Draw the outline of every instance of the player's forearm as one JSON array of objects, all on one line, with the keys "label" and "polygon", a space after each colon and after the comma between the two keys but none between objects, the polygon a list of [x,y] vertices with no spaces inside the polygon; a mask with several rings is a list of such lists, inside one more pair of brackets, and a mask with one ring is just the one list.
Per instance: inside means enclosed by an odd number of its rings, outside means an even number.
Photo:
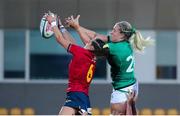
[{"label": "player's forearm", "polygon": [[59,27],[62,34],[64,38],[70,41],[71,43],[75,44],[75,41],[71,35],[65,28],[62,24],[60,27]]},{"label": "player's forearm", "polygon": [[55,26],[52,28],[56,39],[58,42],[59,43],[60,43],[66,50],[71,42],[67,41],[69,40],[64,39],[64,38],[62,34],[59,30],[57,26]]},{"label": "player's forearm", "polygon": [[80,29],[86,33],[90,38],[94,38],[96,36],[96,32],[88,29],[84,27],[80,26],[77,30],[78,31]]},{"label": "player's forearm", "polygon": [[80,37],[80,38],[84,44],[89,43],[92,38],[90,37],[84,29],[80,27],[81,28],[76,29],[76,30],[78,33]]},{"label": "player's forearm", "polygon": [[[107,35],[103,35],[95,32],[96,31],[90,30],[81,26],[77,27],[79,28],[76,28],[77,31],[81,37],[83,37],[82,34],[81,36],[79,32],[81,32],[78,30],[82,30],[80,31],[86,33],[86,36],[87,34],[88,38],[93,39],[98,38],[105,42],[109,41],[108,40]],[[84,37],[84,38],[85,38],[86,37]]]}]

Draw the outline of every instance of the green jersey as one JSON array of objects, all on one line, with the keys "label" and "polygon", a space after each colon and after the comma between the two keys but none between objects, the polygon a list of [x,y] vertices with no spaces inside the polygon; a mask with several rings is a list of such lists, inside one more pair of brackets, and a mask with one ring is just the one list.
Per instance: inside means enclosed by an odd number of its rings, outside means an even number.
[{"label": "green jersey", "polygon": [[129,42],[127,41],[124,41],[115,43],[111,42],[107,43],[106,47],[110,48],[109,49],[109,54],[107,58],[109,63],[111,67],[111,72],[112,84],[115,90],[116,89],[120,89],[126,87],[135,83],[136,81],[134,75],[134,57],[132,48]]}]

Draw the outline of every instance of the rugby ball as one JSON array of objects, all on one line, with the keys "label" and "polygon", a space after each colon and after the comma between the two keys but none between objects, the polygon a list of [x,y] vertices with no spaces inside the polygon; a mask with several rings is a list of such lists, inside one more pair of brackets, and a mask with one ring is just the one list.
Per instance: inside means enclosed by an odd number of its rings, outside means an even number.
[{"label": "rugby ball", "polygon": [[52,30],[51,26],[46,19],[45,16],[43,16],[40,22],[40,32],[42,37],[46,39],[48,39],[53,36],[54,32]]}]

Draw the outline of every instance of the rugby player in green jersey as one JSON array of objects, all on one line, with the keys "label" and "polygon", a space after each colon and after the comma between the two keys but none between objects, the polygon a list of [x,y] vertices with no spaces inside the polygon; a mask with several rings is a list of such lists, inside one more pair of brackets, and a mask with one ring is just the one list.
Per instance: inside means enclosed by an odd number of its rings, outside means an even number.
[{"label": "rugby player in green jersey", "polygon": [[134,28],[129,22],[125,21],[117,22],[110,33],[110,36],[99,34],[94,31],[88,29],[83,27],[79,25],[79,19],[80,15],[79,15],[75,18],[75,20],[73,16],[69,17],[66,19],[66,23],[77,31],[83,41],[90,41],[88,37],[87,39],[84,35],[88,34],[89,37],[93,39],[99,38],[108,44],[103,46],[104,50],[99,53],[104,53],[111,67],[111,74],[113,89],[110,102],[111,104],[111,114],[114,115],[134,115],[138,114],[136,112],[135,103],[137,99],[138,93],[138,83],[135,77],[134,70],[134,51],[143,52],[144,48],[149,45],[151,45],[155,42],[153,40],[149,38],[145,39],[142,37],[141,33]]}]

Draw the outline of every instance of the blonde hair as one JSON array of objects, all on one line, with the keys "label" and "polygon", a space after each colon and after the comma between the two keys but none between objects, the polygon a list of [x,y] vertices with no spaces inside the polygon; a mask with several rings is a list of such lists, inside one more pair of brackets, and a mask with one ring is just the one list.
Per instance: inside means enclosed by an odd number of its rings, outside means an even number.
[{"label": "blonde hair", "polygon": [[142,37],[141,33],[138,31],[137,31],[133,34],[132,35],[129,39],[130,42],[134,50],[138,52],[143,52],[146,47],[151,45],[155,45],[154,44],[155,41],[149,37],[146,38],[146,39]]},{"label": "blonde hair", "polygon": [[139,52],[143,52],[146,47],[150,45],[153,45],[155,41],[153,40],[149,37],[145,39],[142,37],[141,33],[134,28],[129,22],[125,21],[122,21],[117,23],[118,24],[120,28],[120,32],[125,34],[126,38],[126,40],[128,40],[131,44],[131,45],[135,51]]}]

